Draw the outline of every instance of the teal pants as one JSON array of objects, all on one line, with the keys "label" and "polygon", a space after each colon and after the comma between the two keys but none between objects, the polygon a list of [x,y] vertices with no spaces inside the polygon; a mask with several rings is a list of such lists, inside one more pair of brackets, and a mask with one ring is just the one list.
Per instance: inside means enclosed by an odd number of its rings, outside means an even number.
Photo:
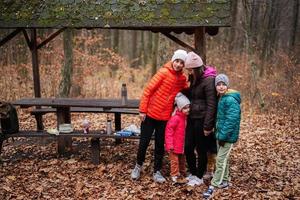
[{"label": "teal pants", "polygon": [[216,170],[214,174],[213,178],[211,181],[211,185],[215,187],[217,187],[224,181],[229,181],[229,159],[230,153],[232,149],[233,145],[232,143],[228,143],[226,142],[222,148],[222,146],[218,146],[218,151],[216,161]]}]

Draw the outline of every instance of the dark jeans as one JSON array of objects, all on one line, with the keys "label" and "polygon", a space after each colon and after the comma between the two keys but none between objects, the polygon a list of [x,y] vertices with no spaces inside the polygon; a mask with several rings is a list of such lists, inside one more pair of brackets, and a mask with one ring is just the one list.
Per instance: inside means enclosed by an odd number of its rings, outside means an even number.
[{"label": "dark jeans", "polygon": [[[185,153],[189,171],[192,175],[196,175],[200,178],[202,178],[207,168],[207,152],[210,152],[213,145],[217,146],[214,138],[213,135],[207,136],[204,135],[203,128],[203,124],[204,120],[202,119],[192,119],[188,118],[187,123],[186,131],[185,148]],[[196,157],[195,150],[196,149],[198,157]]]},{"label": "dark jeans", "polygon": [[155,147],[154,152],[155,150],[154,157],[154,172],[161,170],[162,166],[162,162],[164,154],[164,149],[165,129],[167,121],[156,120],[146,115],[146,119],[141,123],[141,134],[137,156],[137,164],[142,165],[145,160],[146,152],[150,142],[153,132],[155,133]]}]

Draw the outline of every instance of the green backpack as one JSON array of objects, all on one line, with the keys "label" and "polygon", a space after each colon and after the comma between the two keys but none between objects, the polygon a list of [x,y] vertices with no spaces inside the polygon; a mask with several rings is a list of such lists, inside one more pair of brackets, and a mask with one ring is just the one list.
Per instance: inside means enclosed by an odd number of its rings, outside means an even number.
[{"label": "green backpack", "polygon": [[6,134],[10,134],[15,133],[19,131],[19,124],[18,119],[17,112],[14,106],[11,104],[7,102],[0,101],[0,119],[1,129],[0,131],[2,136],[4,136]]}]

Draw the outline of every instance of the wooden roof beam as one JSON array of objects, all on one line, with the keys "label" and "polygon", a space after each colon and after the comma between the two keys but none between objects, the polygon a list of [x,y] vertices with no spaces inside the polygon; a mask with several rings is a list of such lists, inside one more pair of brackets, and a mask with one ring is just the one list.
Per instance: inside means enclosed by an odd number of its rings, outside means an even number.
[{"label": "wooden roof beam", "polygon": [[0,47],[5,44],[5,43],[9,41],[17,35],[18,33],[22,31],[22,28],[18,28],[12,32],[0,41]]},{"label": "wooden roof beam", "polygon": [[37,46],[37,49],[40,49],[41,48],[56,37],[58,35],[66,29],[67,28],[62,28],[57,31],[53,33],[46,39]]},{"label": "wooden roof beam", "polygon": [[187,49],[191,51],[197,52],[196,51],[196,49],[187,44],[176,37],[172,35],[169,33],[165,32],[161,32],[161,33],[178,44]]},{"label": "wooden roof beam", "polygon": [[27,44],[30,50],[32,49],[32,44],[29,38],[27,31],[24,29],[22,29],[23,34],[25,38]]}]

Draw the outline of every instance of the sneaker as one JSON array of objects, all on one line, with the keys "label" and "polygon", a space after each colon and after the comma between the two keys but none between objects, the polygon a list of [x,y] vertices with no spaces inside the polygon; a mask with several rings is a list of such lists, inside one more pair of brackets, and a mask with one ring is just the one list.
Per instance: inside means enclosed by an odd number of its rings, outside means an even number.
[{"label": "sneaker", "polygon": [[191,174],[189,174],[186,178],[187,181],[191,181],[189,180],[194,176]]},{"label": "sneaker", "polygon": [[194,180],[196,180],[198,184],[199,185],[204,183],[203,179],[201,179],[196,176],[194,176]]},{"label": "sneaker", "polygon": [[136,180],[140,178],[141,168],[141,166],[137,164],[136,164],[134,169],[132,170],[131,177],[132,179]]},{"label": "sneaker", "polygon": [[209,180],[212,179],[214,174],[212,173],[214,172],[206,172],[204,176],[203,175],[203,179]]},{"label": "sneaker", "polygon": [[197,180],[192,179],[188,181],[187,185],[190,186],[194,187],[195,186],[200,184],[196,181]]},{"label": "sneaker", "polygon": [[228,189],[228,188],[230,185],[228,181],[223,181],[218,187],[218,188],[223,189]]},{"label": "sneaker", "polygon": [[203,193],[203,197],[206,198],[210,198],[212,195],[214,191],[214,187],[213,186],[209,186],[208,190],[207,191]]},{"label": "sneaker", "polygon": [[188,183],[186,183],[190,186],[200,185],[204,183],[203,181],[204,180],[199,178],[196,176],[192,175],[188,177],[187,176]]},{"label": "sneaker", "polygon": [[162,183],[166,181],[166,180],[162,175],[160,172],[161,171],[157,171],[153,174],[153,178],[155,182]]}]

